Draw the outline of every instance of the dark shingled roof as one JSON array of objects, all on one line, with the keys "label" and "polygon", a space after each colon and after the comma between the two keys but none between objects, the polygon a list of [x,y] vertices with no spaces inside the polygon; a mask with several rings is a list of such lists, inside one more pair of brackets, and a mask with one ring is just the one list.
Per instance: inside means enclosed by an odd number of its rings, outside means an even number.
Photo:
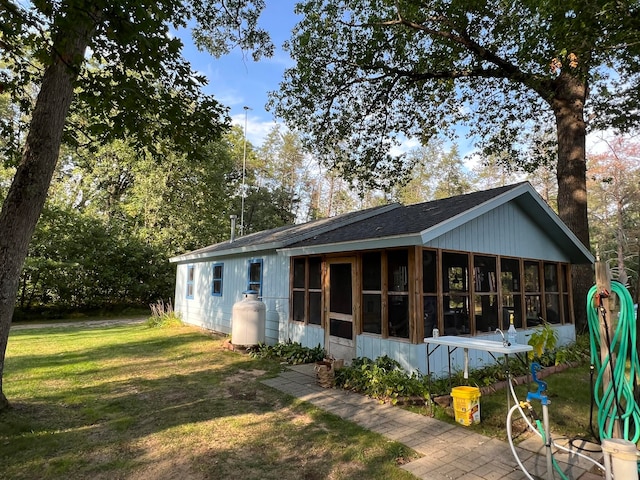
[{"label": "dark shingled roof", "polygon": [[376,215],[391,208],[399,208],[399,204],[375,207],[332,217],[320,219],[302,224],[284,226],[273,229],[263,231],[236,238],[233,242],[226,241],[212,245],[190,252],[185,255],[196,255],[233,249],[239,249],[253,247],[261,245],[275,244],[279,247],[284,247],[303,239],[319,234],[329,229],[335,229],[361,218],[369,218]]},{"label": "dark shingled roof", "polygon": [[226,241],[212,245],[172,258],[172,262],[181,261],[218,254],[246,252],[267,249],[291,248],[322,245],[381,238],[414,235],[444,222],[516,188],[526,182],[520,183],[423,203],[404,206],[400,204],[391,204],[313,221],[302,224],[285,226],[236,238],[233,242]]},{"label": "dark shingled roof", "polygon": [[341,228],[333,230],[287,245],[292,248],[346,242],[378,238],[416,234],[441,223],[488,201],[520,185],[516,184],[468,194],[422,203],[405,206],[379,214],[374,217],[352,223]]}]

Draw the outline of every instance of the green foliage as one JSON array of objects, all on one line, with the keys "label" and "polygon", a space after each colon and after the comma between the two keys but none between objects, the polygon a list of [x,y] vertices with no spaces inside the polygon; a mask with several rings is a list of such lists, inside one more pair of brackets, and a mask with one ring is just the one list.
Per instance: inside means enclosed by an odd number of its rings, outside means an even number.
[{"label": "green foliage", "polygon": [[272,347],[265,344],[260,344],[254,347],[250,347],[248,351],[250,355],[255,358],[267,358],[278,359],[289,364],[295,365],[300,364],[311,363],[323,360],[326,355],[325,350],[319,345],[313,348],[303,347],[299,342],[292,342],[290,339],[283,343],[278,343]]},{"label": "green foliage", "polygon": [[[393,149],[406,138],[420,138],[423,144],[438,134],[454,136],[453,127],[465,122],[486,157],[501,152],[506,162],[524,167],[549,162],[548,149],[530,148],[538,143],[527,134],[540,125],[555,125],[552,111],[560,112],[554,101],[573,87],[590,85],[589,106],[604,115],[596,120],[604,125],[636,126],[640,120],[637,94],[640,70],[637,60],[640,17],[636,0],[617,2],[597,1],[581,6],[524,0],[507,3],[495,0],[487,2],[399,2],[388,0],[309,0],[296,6],[302,17],[286,46],[296,64],[286,71],[280,90],[271,94],[272,108],[291,125],[304,132],[326,162],[351,177],[384,187],[412,172],[412,160],[394,155]],[[559,153],[554,142],[553,157]]]},{"label": "green foliage", "polygon": [[427,378],[415,372],[410,374],[403,370],[398,362],[385,355],[378,358],[374,361],[364,357],[354,359],[352,364],[336,371],[335,382],[339,387],[365,394],[373,398],[391,402],[393,404],[397,403],[400,398],[417,397],[425,399],[429,398],[429,394]]},{"label": "green foliage", "polygon": [[[420,398],[426,401],[437,396],[449,394],[451,387],[465,385],[488,386],[507,379],[507,370],[515,377],[530,374],[528,365],[512,357],[507,368],[502,357],[496,363],[477,369],[470,369],[468,378],[464,379],[463,370],[452,371],[451,377],[432,378],[415,373],[410,374],[402,369],[398,362],[385,355],[374,360],[364,357],[354,359],[352,364],[336,371],[335,380],[336,386],[395,404],[402,398]],[[589,360],[589,342],[588,335],[580,335],[575,343],[547,351],[540,357],[536,357],[543,367],[569,362],[583,363]]]},{"label": "green foliage", "polygon": [[537,327],[531,335],[528,344],[533,347],[533,351],[527,353],[530,360],[541,358],[545,352],[555,349],[558,339],[558,332],[548,323],[544,323]]}]

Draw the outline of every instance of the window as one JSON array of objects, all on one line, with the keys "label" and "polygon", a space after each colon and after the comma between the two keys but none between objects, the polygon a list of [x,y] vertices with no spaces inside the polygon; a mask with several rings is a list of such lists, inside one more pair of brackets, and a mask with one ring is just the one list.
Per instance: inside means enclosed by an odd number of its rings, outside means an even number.
[{"label": "window", "polygon": [[560,296],[558,270],[558,265],[554,263],[545,263],[544,268],[545,305],[544,313],[547,322],[555,324],[561,323]]},{"label": "window", "polygon": [[387,253],[388,293],[388,313],[389,337],[409,338],[409,299],[408,256],[408,250],[392,250]]},{"label": "window", "polygon": [[570,285],[570,270],[569,265],[561,264],[561,277],[560,279],[562,295],[562,303],[564,315],[563,316],[564,323],[572,323],[572,313],[570,310],[569,285]]},{"label": "window", "polygon": [[294,258],[293,263],[292,293],[292,320],[317,325],[321,325],[322,303],[322,285],[321,270],[322,265],[320,256],[310,258]]},{"label": "window", "polygon": [[498,299],[497,294],[496,257],[473,255],[473,262],[474,312],[475,328],[476,332],[493,332],[498,326]]},{"label": "window", "polygon": [[501,258],[501,283],[502,305],[502,324],[501,328],[506,331],[508,329],[511,315],[514,317],[514,324],[516,328],[522,327],[522,300],[520,270],[520,260],[512,258]]},{"label": "window", "polygon": [[249,261],[248,279],[249,277],[248,286],[248,290],[252,290],[258,293],[258,297],[262,297],[262,273],[263,259],[253,259]]},{"label": "window", "polygon": [[382,285],[381,252],[363,253],[362,260],[362,275],[363,279],[362,304],[363,333],[382,334]]},{"label": "window", "polygon": [[213,264],[212,279],[212,287],[211,292],[212,296],[222,296],[223,276],[223,263]]},{"label": "window", "polygon": [[469,315],[469,274],[468,255],[464,253],[442,252],[442,259],[443,304],[444,330],[444,335],[452,335],[469,334],[471,330]]},{"label": "window", "polygon": [[188,267],[187,265],[187,271],[186,294],[186,298],[191,299],[193,298],[194,294],[194,280],[195,276],[194,267],[193,265],[189,265]]},{"label": "window", "polygon": [[425,250],[423,252],[422,272],[423,280],[423,319],[424,337],[431,337],[433,333],[433,328],[439,328],[438,324],[437,297],[437,279],[438,275],[437,264],[437,251]]},{"label": "window", "polygon": [[541,297],[542,291],[540,277],[540,266],[538,261],[524,261],[525,304],[526,326],[529,327],[540,325],[542,316],[541,305]]}]

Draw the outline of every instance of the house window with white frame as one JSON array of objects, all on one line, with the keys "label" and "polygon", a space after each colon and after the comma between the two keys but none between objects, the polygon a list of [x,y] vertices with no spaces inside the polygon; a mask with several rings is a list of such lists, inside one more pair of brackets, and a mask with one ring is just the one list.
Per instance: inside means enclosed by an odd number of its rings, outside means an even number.
[{"label": "house window with white frame", "polygon": [[252,259],[249,261],[248,276],[248,290],[251,290],[257,292],[259,297],[262,297],[262,291],[263,259]]},{"label": "house window with white frame", "polygon": [[223,278],[224,264],[222,263],[212,264],[212,281],[211,296],[222,296],[223,288]]},{"label": "house window with white frame", "polygon": [[195,274],[195,270],[193,265],[188,265],[187,268],[186,294],[186,299],[194,299],[194,286]]}]

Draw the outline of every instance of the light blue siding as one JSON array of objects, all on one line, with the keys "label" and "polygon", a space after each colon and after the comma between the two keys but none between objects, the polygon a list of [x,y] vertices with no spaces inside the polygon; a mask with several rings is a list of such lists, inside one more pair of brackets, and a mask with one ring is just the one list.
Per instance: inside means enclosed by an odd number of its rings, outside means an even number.
[{"label": "light blue siding", "polygon": [[315,325],[306,325],[295,322],[288,322],[288,328],[286,329],[285,336],[282,340],[283,341],[290,339],[291,341],[299,343],[306,347],[314,348],[320,345],[324,348],[324,329]]},{"label": "light blue siding", "polygon": [[[231,334],[233,305],[244,297],[242,293],[248,288],[248,257],[237,257],[224,258],[225,270],[222,296],[211,296],[213,265],[221,260],[190,263],[195,269],[193,298],[185,298],[186,284],[187,264],[178,264],[176,274],[175,311],[179,313],[183,322],[225,334]],[[262,300],[266,306],[265,339],[268,344],[274,344],[282,340],[281,328],[288,318],[288,294],[289,264],[288,260],[272,252],[256,257],[263,259],[263,295]]]},{"label": "light blue siding", "polygon": [[425,243],[425,246],[451,250],[466,251],[516,257],[532,258],[550,261],[565,262],[569,260],[566,254],[555,244],[551,242],[547,234],[542,230],[516,205],[512,203],[507,203],[476,218],[440,236]]},{"label": "light blue siding", "polygon": [[[377,336],[364,334],[357,337],[356,356],[374,359],[386,355],[400,363],[406,371],[427,374],[427,353],[426,344],[413,344],[403,341],[394,340],[389,338],[385,339]],[[446,347],[440,346],[434,350],[434,346],[430,346],[429,370],[436,378],[448,375],[449,364],[448,359],[448,351]],[[488,352],[473,350],[469,350],[469,365],[472,370],[495,364],[495,360]],[[573,325],[553,326],[558,333],[559,345],[565,345],[575,341],[575,329]],[[464,370],[464,350],[459,348],[451,353],[451,372],[453,373]],[[517,343],[526,344],[534,329],[518,331]],[[483,336],[492,340],[498,340],[496,333]],[[502,355],[495,355],[497,359]]]},{"label": "light blue siding", "polygon": [[[430,346],[429,367],[431,372],[434,376],[439,377],[448,375],[448,368],[447,347],[441,346],[434,350],[434,346]],[[495,360],[488,352],[473,350],[469,349],[469,367],[473,369],[478,369],[486,366],[495,364]],[[558,325],[553,327],[558,334],[558,345],[566,345],[575,341],[575,329],[574,325]],[[458,348],[451,353],[451,373],[462,371],[464,367],[464,349]],[[527,344],[531,334],[536,330],[532,329],[518,331],[517,336],[517,343],[523,344]],[[502,340],[495,334],[489,334],[487,335],[478,335],[478,338],[484,337],[493,340]],[[422,372],[426,373],[427,368],[425,363]],[[503,355],[494,354],[497,359]],[[425,359],[426,357],[426,347],[425,349]]]},{"label": "light blue siding", "polygon": [[374,359],[386,355],[399,362],[404,369],[410,372],[417,371],[426,373],[426,346],[423,344],[411,344],[405,341],[396,340],[389,338],[385,339],[377,336],[364,334],[357,336],[356,343],[356,356]]}]

